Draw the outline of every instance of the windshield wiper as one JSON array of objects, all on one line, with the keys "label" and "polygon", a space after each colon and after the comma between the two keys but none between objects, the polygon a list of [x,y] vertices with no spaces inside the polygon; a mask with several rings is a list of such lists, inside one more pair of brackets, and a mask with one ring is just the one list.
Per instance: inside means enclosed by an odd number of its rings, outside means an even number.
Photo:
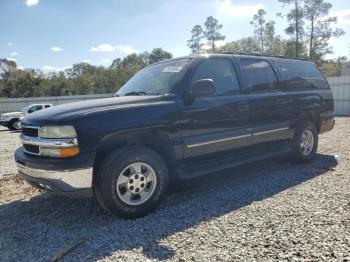
[{"label": "windshield wiper", "polygon": [[134,95],[139,96],[147,94],[145,93],[147,92],[138,91],[135,91],[127,93],[126,92],[125,96],[132,96]]}]

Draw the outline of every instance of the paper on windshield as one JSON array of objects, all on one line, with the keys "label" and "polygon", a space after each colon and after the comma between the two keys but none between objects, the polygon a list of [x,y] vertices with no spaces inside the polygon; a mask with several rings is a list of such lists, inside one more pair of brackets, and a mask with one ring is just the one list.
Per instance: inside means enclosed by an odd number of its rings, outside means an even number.
[{"label": "paper on windshield", "polygon": [[165,67],[162,72],[173,73],[177,73],[181,71],[183,67],[177,66],[167,66],[169,67]]}]

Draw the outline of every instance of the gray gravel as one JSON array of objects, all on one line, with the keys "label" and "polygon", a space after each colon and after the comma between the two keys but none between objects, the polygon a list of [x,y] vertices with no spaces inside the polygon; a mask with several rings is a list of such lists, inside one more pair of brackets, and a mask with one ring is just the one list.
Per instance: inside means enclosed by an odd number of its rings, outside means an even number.
[{"label": "gray gravel", "polygon": [[[215,174],[210,177],[192,180],[180,186],[162,204],[157,211],[143,218],[132,220],[123,220],[105,213],[94,200],[73,200],[44,193],[33,190],[15,176],[15,168],[12,156],[13,151],[18,142],[18,133],[0,130],[0,233],[0,261],[49,261],[55,257],[62,257],[64,261],[145,261],[149,260],[194,261],[269,261],[273,260],[296,261],[350,261],[350,177],[349,173],[350,161],[350,118],[338,118],[335,130],[320,136],[319,153],[314,161],[307,164],[297,165],[284,161],[268,161],[232,170],[223,174]],[[64,253],[67,248],[72,247],[71,252]],[[81,245],[73,246],[81,241]]]}]

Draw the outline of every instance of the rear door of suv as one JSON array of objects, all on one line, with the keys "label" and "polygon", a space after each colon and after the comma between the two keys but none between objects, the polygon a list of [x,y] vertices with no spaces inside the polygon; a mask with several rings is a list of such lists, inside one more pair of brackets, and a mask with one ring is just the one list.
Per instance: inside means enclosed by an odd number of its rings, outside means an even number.
[{"label": "rear door of suv", "polygon": [[250,111],[250,118],[253,131],[252,144],[258,144],[276,142],[286,141],[292,137],[292,132],[290,128],[289,117],[289,112],[290,101],[288,96],[282,89],[279,82],[277,71],[272,60],[256,57],[240,57],[238,59],[242,73],[244,76],[245,83],[244,83],[248,98]]},{"label": "rear door of suv", "polygon": [[[284,92],[288,95],[290,103],[289,111],[289,117],[291,120],[292,126],[294,126],[298,117],[301,114],[305,112],[313,112],[316,118],[320,117],[321,125],[329,126],[333,126],[334,104],[333,97],[328,82],[315,64],[309,61],[286,59],[276,59],[275,62],[282,79],[281,84]],[[320,130],[321,133],[324,130]]]}]

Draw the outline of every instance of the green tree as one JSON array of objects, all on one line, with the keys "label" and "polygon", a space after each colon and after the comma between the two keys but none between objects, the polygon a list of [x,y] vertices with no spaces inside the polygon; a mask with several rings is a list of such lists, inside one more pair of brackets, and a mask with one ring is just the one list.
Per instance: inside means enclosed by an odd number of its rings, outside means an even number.
[{"label": "green tree", "polygon": [[193,54],[199,54],[203,45],[202,41],[204,37],[204,33],[203,29],[201,25],[196,25],[192,28],[191,33],[191,39],[187,41],[187,44]]},{"label": "green tree", "polygon": [[16,62],[10,60],[4,59],[0,59],[0,68],[1,92],[2,96],[7,97],[11,97],[11,94],[13,90],[12,81],[13,83],[13,78],[15,77],[15,73],[17,69],[17,65]]},{"label": "green tree", "polygon": [[206,19],[205,24],[205,28],[204,35],[210,44],[212,53],[215,53],[215,42],[220,40],[224,40],[225,38],[225,36],[220,33],[220,31],[222,28],[222,24],[219,24],[218,20],[211,16],[210,16]]},{"label": "green tree", "polygon": [[117,58],[113,60],[111,65],[110,68],[116,68],[120,66],[121,66],[122,60],[121,58]]},{"label": "green tree", "polygon": [[289,23],[288,27],[284,30],[287,34],[292,36],[292,40],[289,42],[294,44],[294,57],[299,58],[302,52],[304,31],[304,11],[302,5],[303,1],[305,0],[277,0],[282,3],[284,4],[282,5],[292,5],[293,7],[290,11],[286,16]]},{"label": "green tree", "polygon": [[337,76],[341,76],[342,67],[343,63],[347,62],[348,60],[349,59],[345,56],[341,56],[337,58],[325,60],[321,62],[320,67],[321,71],[328,77]]},{"label": "green tree", "polygon": [[229,42],[224,45],[225,46],[218,48],[219,52],[227,52],[238,53],[251,54],[259,52],[259,46],[258,44],[253,37],[247,37],[238,40]]},{"label": "green tree", "polygon": [[253,20],[249,23],[255,28],[254,31],[254,35],[256,39],[256,40],[259,44],[260,48],[260,53],[264,53],[265,41],[265,30],[266,32],[265,26],[266,22],[265,18],[266,12],[264,9],[259,9],[257,15],[256,13],[253,17]]},{"label": "green tree", "polygon": [[149,56],[150,56],[148,52],[144,52],[139,54],[134,53],[127,56],[122,60],[121,65],[123,67],[132,67],[140,69],[143,68],[149,64]]},{"label": "green tree", "polygon": [[265,42],[265,52],[268,54],[274,54],[275,52],[276,38],[275,33],[275,23],[274,21],[270,21],[265,24],[264,32]]},{"label": "green tree", "polygon": [[152,50],[149,56],[149,64],[153,64],[167,59],[171,59],[172,58],[172,54],[171,53],[166,51],[161,48],[156,48]]},{"label": "green tree", "polygon": [[341,29],[338,28],[334,29],[331,26],[337,23],[337,17],[328,17],[329,12],[333,4],[328,3],[323,0],[305,0],[304,13],[305,11],[305,18],[308,22],[308,32],[307,32],[309,48],[308,56],[310,60],[320,61],[326,55],[332,53],[332,50],[329,46],[329,39],[332,37],[338,37],[346,33]]}]

